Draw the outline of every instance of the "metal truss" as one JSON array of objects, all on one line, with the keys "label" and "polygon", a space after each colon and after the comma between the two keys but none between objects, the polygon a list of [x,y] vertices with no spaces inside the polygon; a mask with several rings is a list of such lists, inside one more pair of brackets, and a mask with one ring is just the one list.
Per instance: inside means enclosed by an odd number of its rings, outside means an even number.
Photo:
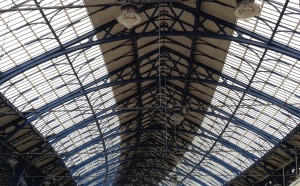
[{"label": "metal truss", "polygon": [[[242,94],[241,100],[247,95],[276,106],[296,118],[300,118],[300,109],[251,86],[256,70],[248,84],[227,75],[195,59],[197,40],[203,38],[208,38],[232,41],[238,43],[242,46],[263,48],[265,52],[260,59],[258,67],[269,50],[300,60],[300,51],[282,44],[274,40],[255,33],[204,12],[199,11],[200,1],[196,1],[196,8],[177,2],[162,4],[173,14],[160,13],[162,15],[180,25],[180,29],[175,29],[173,25],[166,25],[161,29],[157,22],[158,16],[154,14],[159,10],[158,4],[146,4],[140,7],[140,12],[153,11],[152,15],[144,14],[148,19],[135,29],[130,31],[124,30],[115,34],[111,34],[118,24],[115,19],[83,35],[77,37],[65,43],[61,42],[56,32],[52,27],[50,21],[41,9],[40,12],[59,46],[0,74],[0,84],[4,84],[13,78],[31,69],[61,56],[65,56],[80,87],[65,95],[31,112],[22,113],[28,119],[24,122],[15,126],[15,130],[8,132],[4,132],[4,139],[9,142],[15,134],[31,123],[44,117],[57,107],[78,98],[84,98],[88,103],[91,116],[60,132],[47,137],[50,144],[55,145],[66,136],[86,127],[92,123],[96,123],[100,138],[96,138],[64,154],[59,154],[64,161],[72,159],[74,154],[78,153],[97,144],[101,143],[103,151],[70,168],[70,172],[74,174],[86,166],[100,159],[105,159],[105,163],[98,166],[82,175],[76,177],[77,183],[83,183],[86,177],[98,176],[83,184],[88,185],[101,181],[102,184],[116,184],[135,182],[156,183],[162,180],[170,181],[166,176],[176,167],[176,172],[183,177],[180,184],[186,179],[190,179],[202,185],[208,185],[191,174],[195,170],[202,172],[213,178],[220,184],[226,184],[226,180],[202,166],[204,160],[208,159],[224,167],[236,175],[240,174],[240,170],[210,153],[217,143],[240,153],[244,157],[254,163],[259,159],[256,155],[227,140],[222,136],[225,130],[230,124],[256,135],[270,146],[281,148],[278,143],[282,140],[234,115],[241,104],[241,101],[233,112],[223,110],[190,92],[189,88],[192,83],[204,86],[217,86],[226,88]],[[116,50],[130,43],[133,49],[127,55],[134,55],[134,60],[89,83],[85,84],[81,81],[69,57],[71,53],[79,53],[94,46],[122,41],[124,43],[112,49]],[[176,129],[169,125],[164,126],[163,119],[167,115],[166,123],[171,123],[170,118],[172,111],[167,108],[173,96],[181,97],[178,101],[189,108],[189,112],[198,114],[202,116],[210,116],[223,120],[225,124],[216,122],[224,127],[223,131],[217,134],[204,128],[198,123],[187,117]],[[131,83],[137,83],[137,92],[98,112],[94,109],[89,94],[111,87],[112,89],[124,86]],[[142,47],[138,47],[137,41],[142,38],[148,38],[160,35],[162,40],[169,41],[178,46],[190,49],[190,54],[184,54],[167,46],[163,46],[159,49],[155,49],[143,55],[138,51],[159,41],[156,39]],[[162,53],[168,61],[174,62],[175,69],[184,68],[187,73],[177,70],[178,75],[174,76],[171,71],[164,74],[163,78],[159,77],[157,66],[154,62]],[[126,121],[121,125],[106,132],[101,129],[101,121],[114,116],[119,116],[123,114],[132,114],[136,116]],[[193,168],[187,171],[175,166],[174,154],[177,150],[184,152],[190,152],[202,158],[197,164],[184,157],[182,164]],[[155,97],[158,92],[158,83],[164,84],[169,96],[164,106],[159,105]],[[201,138],[204,143],[200,147],[192,144],[186,139],[188,135]],[[125,177],[136,173],[136,170],[144,170],[143,174],[150,175],[149,178],[141,178],[129,179]],[[171,40],[175,36],[182,36],[192,41],[190,46]],[[108,147],[105,145],[115,138],[124,135],[131,136],[112,146]],[[195,18],[193,26],[181,18],[183,12],[188,14]],[[172,139],[176,132],[178,141],[165,145],[163,134]],[[205,22],[213,23],[219,29],[213,32],[205,26]],[[145,72],[141,73],[142,61],[152,67]],[[155,105],[145,112],[141,109],[151,102]],[[184,88],[174,84],[175,81],[183,82]],[[7,131],[7,126],[0,126],[0,131]],[[128,154],[141,150],[139,155],[130,155]],[[142,151],[146,148],[150,150],[146,156]],[[101,169],[105,169],[105,174],[97,175]],[[227,31],[232,30],[237,33],[236,37]],[[150,114],[156,115],[158,121],[154,121]],[[111,154],[121,153],[116,157],[110,158]],[[150,31],[146,30],[150,25],[155,27]],[[134,122],[138,123],[133,130],[131,126]],[[142,93],[149,93],[149,97],[143,97]],[[157,177],[153,176],[153,172],[160,172]],[[155,134],[160,139],[154,139],[151,134]],[[280,17],[274,31],[273,36],[281,19]],[[200,94],[205,94],[200,90],[193,90]],[[204,56],[216,60],[215,56]],[[188,65],[183,64],[180,60],[184,60]],[[222,50],[216,46],[211,46],[218,50]],[[125,56],[116,56],[116,60]],[[145,88],[142,83],[149,83]],[[126,170],[125,176],[120,172]],[[182,10],[179,14],[174,10]],[[144,122],[144,127],[138,124]],[[105,6],[102,10],[110,8]],[[137,30],[143,30],[139,34]],[[228,98],[234,100],[233,96]],[[260,167],[265,167],[261,163]],[[70,84],[75,82],[66,82]]]},{"label": "metal truss", "polygon": [[[204,30],[203,32],[190,32],[185,28],[180,31],[161,31],[161,37],[174,36],[186,36],[190,38],[200,37],[220,39],[238,42],[238,43],[247,44],[275,51],[292,57],[296,59],[300,59],[300,52],[292,48],[290,48],[277,42],[273,41],[242,28],[218,18],[203,12],[198,13],[197,10],[180,3],[172,2],[172,8],[169,4],[169,9],[176,8],[181,9],[189,13],[195,17],[198,15],[204,18],[204,22],[205,20],[214,22],[220,30],[214,33],[205,28],[203,25],[198,27]],[[113,20],[105,24],[86,34],[66,43],[61,46],[43,54],[18,66],[15,68],[1,74],[0,84],[1,84],[13,77],[27,70],[52,59],[78,50],[91,47],[96,45],[125,40],[134,40],[145,37],[157,36],[159,31],[155,30],[150,32],[136,33],[129,32],[117,33],[117,35],[113,35],[109,33],[117,24],[117,20]],[[148,4],[139,9],[142,12],[151,9],[156,9],[158,8],[157,4]],[[155,16],[136,28],[145,27],[150,24],[155,24]],[[226,28],[231,29],[239,33],[239,37],[234,37],[224,31]],[[172,17],[186,27],[193,27],[193,25],[187,25],[178,17]],[[101,33],[105,36],[96,40],[92,39],[95,35]],[[243,35],[253,38],[260,42],[250,40],[243,37]],[[85,40],[89,41],[76,46],[73,46]]]},{"label": "metal truss", "polygon": [[[69,173],[62,160],[56,154],[50,145],[33,129],[29,126],[24,127],[20,132],[9,141],[4,141],[4,135],[9,128],[15,127],[25,119],[21,112],[16,109],[9,100],[8,100],[0,93],[0,112],[5,111],[7,112],[0,116],[1,123],[0,150],[1,155],[0,157],[1,171],[5,171],[5,175],[0,178],[2,182],[1,183],[5,185],[20,185],[24,180],[28,184],[37,186],[43,184],[46,180],[53,181],[53,179],[63,184],[70,185],[74,185],[75,183],[74,179]],[[9,161],[13,156],[17,161],[15,167],[12,167]]]},{"label": "metal truss", "polygon": [[[294,133],[294,135],[288,136],[287,139],[280,143],[281,148],[275,147],[267,154],[259,161],[254,164],[246,170],[241,174],[242,176],[237,177],[229,182],[228,185],[240,185],[244,184],[248,182],[254,183],[257,185],[265,185],[280,184],[285,185],[290,184],[296,179],[300,172],[295,170],[299,169],[299,150],[297,147],[293,146],[300,141],[298,139],[299,135],[298,133]],[[285,152],[291,153],[291,157],[286,156]],[[299,126],[294,130],[299,132]]]},{"label": "metal truss", "polygon": [[[209,67],[194,61],[192,65],[198,65],[194,68],[199,68],[203,69],[207,73],[203,74],[194,74],[198,78],[191,78],[187,79],[183,77],[165,76],[166,80],[171,81],[171,80],[175,81],[177,80],[185,82],[190,82],[202,84],[211,84],[225,87],[234,90],[248,94],[261,99],[278,106],[282,108],[292,114],[298,117],[300,116],[299,109],[282,101],[268,95],[251,87],[247,88],[247,85],[217,71]],[[125,85],[129,83],[138,82],[152,81],[154,80],[158,81],[160,77],[154,77],[140,78],[130,77],[133,79],[129,79],[126,75],[122,77],[123,72],[128,69],[132,69],[131,65],[135,63],[135,61],[127,64],[112,72],[113,76],[116,74],[119,77],[114,81],[108,82],[109,77],[108,75],[101,78],[97,79],[97,81],[92,82],[87,85],[83,86],[85,90],[79,89],[74,91],[70,94],[64,96],[59,99],[52,102],[40,108],[34,112],[27,114],[26,117],[32,117],[19,127],[19,129],[31,122],[45,113],[56,107],[73,99],[101,89],[109,87]],[[168,51],[172,54],[177,55],[182,58],[187,58],[187,57],[172,50],[165,47],[161,48],[166,52]],[[152,55],[158,51],[154,51],[149,53],[144,56],[140,57],[140,61]],[[102,85],[90,88],[98,83],[102,83]],[[96,114],[98,116],[106,111],[105,109],[104,111]],[[238,86],[231,85],[230,82],[237,84]],[[127,100],[131,100],[130,96]],[[208,77],[205,74],[210,74]],[[221,81],[217,78],[220,77]]]},{"label": "metal truss", "polygon": [[[74,91],[71,95],[67,95],[49,104],[32,113],[27,114],[26,117],[32,117],[18,129],[22,129],[26,124],[31,122],[45,113],[53,109],[62,103],[67,102],[75,98],[103,88],[115,86],[119,86],[124,85],[131,82],[158,81],[158,77],[153,77],[136,79],[128,80],[129,79],[124,80],[121,78],[126,78],[121,76],[114,82],[105,83],[109,77],[105,76],[102,81],[104,82],[102,86],[91,88],[89,89],[88,87],[100,82],[100,78],[97,82],[93,82],[83,90]],[[227,84],[227,79],[228,77],[218,72],[216,72],[208,67],[204,68],[203,65],[198,65],[202,68],[206,69],[207,73],[212,75],[209,78],[203,79],[204,76],[198,75],[199,78],[190,79],[188,80],[184,77],[171,77],[166,80],[179,80],[185,82],[196,82],[202,84],[214,84],[231,88],[235,90],[248,93],[277,105],[285,109],[298,115],[298,112],[294,112],[289,110],[298,110],[292,107],[294,106],[285,107],[286,104],[279,100],[273,99],[275,98],[270,99],[262,93],[258,91],[252,90],[251,91],[243,89]],[[254,128],[249,124],[245,123],[245,122],[233,117],[230,119],[231,115],[227,113],[218,108],[211,107],[212,111],[208,112],[203,109],[201,110],[195,109],[191,109],[192,112],[196,112],[202,114],[210,115],[221,118],[226,120],[230,120],[238,125],[256,133],[266,140],[270,141],[272,144],[276,144],[276,138],[267,134],[264,132]],[[128,112],[139,112],[136,110],[114,111],[118,108],[115,106],[110,107],[112,108],[104,109],[100,113],[96,113],[96,117],[92,117],[86,120],[85,120],[55,136],[53,136],[49,139],[51,143],[62,138],[73,131],[77,130],[84,127],[90,123],[99,120],[115,115],[117,115]],[[133,101],[137,102],[138,95],[133,95],[128,97],[117,104],[118,105],[126,106],[126,103],[130,103]],[[133,62],[123,67],[122,67],[112,74],[123,74],[122,72],[131,67],[129,66],[135,62]],[[190,94],[186,93],[186,97],[192,97],[202,104],[208,106],[209,104],[198,98]],[[216,79],[211,78],[216,77],[213,73],[214,71],[217,76],[224,78],[224,82],[221,82]],[[180,55],[177,53],[167,48],[163,48],[164,52],[169,51],[168,53]],[[145,58],[158,51],[154,51],[147,55],[140,58]],[[107,134],[103,134],[103,140],[108,140]],[[78,151],[87,147],[88,146],[83,146],[73,152]],[[252,157],[251,155],[246,155],[254,161],[257,157]],[[243,84],[232,79],[229,79],[238,84],[243,85]],[[94,160],[92,157],[89,161],[83,164],[84,165]],[[213,110],[220,112],[223,115],[217,114]],[[228,147],[235,149],[234,145]],[[149,87],[148,90],[155,88],[153,87]],[[183,58],[186,57],[182,55],[179,56]],[[112,111],[108,114],[104,114],[108,112],[108,111]],[[192,64],[198,64],[196,61]],[[118,135],[126,134],[126,130],[124,133]],[[117,135],[112,135],[112,138],[116,136]],[[97,139],[94,143],[98,143]],[[225,141],[224,145],[228,145]],[[142,90],[147,92],[147,89]],[[217,138],[213,138],[214,141]],[[94,144],[92,143],[86,143],[89,144]]]}]

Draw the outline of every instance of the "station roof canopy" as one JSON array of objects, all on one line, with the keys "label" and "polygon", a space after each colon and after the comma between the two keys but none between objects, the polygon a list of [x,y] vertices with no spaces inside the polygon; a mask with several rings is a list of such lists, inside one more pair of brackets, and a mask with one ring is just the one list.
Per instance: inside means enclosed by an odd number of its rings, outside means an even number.
[{"label": "station roof canopy", "polygon": [[[242,175],[247,169],[260,161],[271,149],[280,148],[280,143],[295,132],[300,121],[300,71],[299,27],[300,9],[298,0],[256,0],[255,2],[261,9],[260,15],[248,20],[236,19],[234,13],[236,6],[236,0],[135,0],[126,2],[136,4],[142,22],[130,29],[119,23],[116,18],[121,14],[121,7],[126,1],[108,0],[99,1],[89,0],[1,0],[0,7],[0,91],[24,117],[25,121],[13,130],[3,136],[3,141],[8,141],[23,128],[30,125],[43,136],[60,157],[78,185],[134,185],[138,184],[161,185],[181,184],[186,185],[225,185]],[[250,181],[254,183],[260,181],[261,177],[251,177]]]}]

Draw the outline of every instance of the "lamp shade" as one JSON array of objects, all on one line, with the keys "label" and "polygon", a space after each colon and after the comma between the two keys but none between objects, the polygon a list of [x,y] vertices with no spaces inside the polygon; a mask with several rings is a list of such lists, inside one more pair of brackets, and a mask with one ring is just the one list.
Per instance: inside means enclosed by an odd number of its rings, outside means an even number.
[{"label": "lamp shade", "polygon": [[254,0],[237,0],[236,5],[237,3],[237,6],[234,12],[235,16],[240,19],[243,19],[248,20],[260,14],[261,8],[256,4],[255,4]]},{"label": "lamp shade", "polygon": [[127,3],[121,7],[121,11],[122,11],[120,15],[119,15],[117,19],[119,23],[123,25],[127,28],[130,29],[137,25],[141,22],[141,18],[139,14],[138,13],[138,7],[136,5],[129,3]]}]

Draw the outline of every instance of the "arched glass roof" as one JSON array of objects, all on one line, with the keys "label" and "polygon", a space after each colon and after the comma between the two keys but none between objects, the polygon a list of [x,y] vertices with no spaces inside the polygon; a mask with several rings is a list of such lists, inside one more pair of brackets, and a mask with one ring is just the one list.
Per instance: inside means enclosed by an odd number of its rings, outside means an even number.
[{"label": "arched glass roof", "polygon": [[[193,178],[196,178],[202,181],[204,185],[223,185],[239,175],[269,151],[288,135],[299,123],[299,97],[300,93],[299,84],[299,60],[290,57],[279,52],[240,43],[231,42],[222,72],[224,77],[231,77],[227,80],[229,85],[240,87],[242,84],[247,91],[244,92],[226,87],[218,86],[215,92],[208,111],[221,116],[228,117],[237,122],[228,121],[212,114],[207,114],[202,123],[202,131],[205,135],[194,138],[193,142],[190,148],[192,152],[185,153],[183,162],[180,163],[173,169],[178,171],[182,170],[182,175],[178,175],[180,181],[184,184],[198,185]],[[270,42],[275,41],[292,48],[299,50],[299,26],[300,10],[298,1],[270,1],[270,3],[262,1],[255,1],[262,6],[262,11],[258,18],[247,21],[241,20],[237,20],[237,25],[259,35],[266,37]],[[197,148],[201,148],[205,151],[209,151],[209,154],[199,154],[192,151]],[[284,105],[295,106],[296,113],[290,113]],[[258,92],[262,97],[253,95],[249,95],[248,91]],[[206,135],[219,140],[207,140]],[[232,35],[237,36],[241,33],[236,32]],[[269,100],[265,99],[264,94],[271,99]],[[251,124],[248,126],[242,126],[246,123]],[[225,81],[221,77],[219,82]],[[283,102],[278,105],[277,100]],[[218,163],[219,159],[225,163]],[[204,165],[206,169],[201,169]],[[183,174],[187,172],[189,175]]]},{"label": "arched glass roof", "polygon": [[[111,129],[119,125],[118,116],[112,116],[90,123],[83,128],[68,133],[68,129],[77,124],[84,121],[99,117],[103,114],[108,114],[112,112],[110,111],[98,114],[100,110],[110,107],[115,104],[114,96],[110,87],[105,88],[95,92],[84,94],[69,101],[62,104],[58,104],[51,109],[47,109],[49,105],[59,98],[69,94],[76,90],[83,92],[85,91],[84,86],[100,77],[104,76],[108,74],[100,48],[97,46],[67,54],[48,61],[38,66],[31,68],[23,73],[15,76],[1,85],[0,90],[20,111],[24,112],[29,121],[45,138],[49,138],[49,141],[59,155],[65,154],[69,155],[63,159],[67,167],[75,167],[79,164],[99,154],[104,154],[106,149],[120,142],[119,137],[109,140],[103,141],[103,134]],[[55,48],[64,48],[63,44],[76,38],[94,29],[85,7],[80,9],[68,9],[61,10],[53,9],[38,11],[34,10],[30,11],[20,11],[4,13],[0,14],[1,46],[1,60],[0,71],[4,73],[21,65],[25,62]],[[83,1],[73,0],[75,1],[2,1],[0,9],[7,9],[15,7],[35,7],[52,6],[83,5]],[[73,176],[78,177],[94,169],[94,167],[101,165],[105,165],[107,161],[118,157],[118,153],[108,156],[102,156],[91,162],[75,170],[70,170]],[[96,138],[97,142],[88,147],[71,154],[69,152],[90,142],[95,140]],[[50,140],[51,136],[62,133],[64,135],[58,140]],[[82,183],[87,182],[93,178],[92,176],[82,179]],[[34,115],[42,110],[47,110],[38,116]],[[97,174],[103,174],[106,170],[98,170]]]},{"label": "arched glass roof", "polygon": [[[73,0],[64,1],[60,0],[25,1],[25,0],[1,1],[0,28],[0,90],[28,119],[20,127],[31,124],[45,137],[61,157],[79,185],[124,184],[148,183],[153,184],[170,185],[175,173],[178,179],[178,184],[189,185],[224,185],[241,174],[259,160],[275,146],[289,135],[300,122],[300,92],[299,87],[300,49],[298,44],[300,40],[299,23],[300,13],[299,2],[295,0],[285,1],[276,0],[256,1],[262,8],[261,15],[250,20],[235,20],[232,14],[235,2],[193,0],[185,2],[146,3],[138,6],[144,21],[132,30],[126,30],[114,20],[119,3],[108,1],[95,7],[85,8],[91,1]],[[173,123],[171,117],[174,113],[173,102],[179,102],[186,113],[182,113],[184,119],[178,126]],[[27,9],[23,11],[4,11],[13,8]],[[180,160],[176,159],[175,151],[180,153]],[[74,8],[58,8],[63,6],[69,6]]]}]

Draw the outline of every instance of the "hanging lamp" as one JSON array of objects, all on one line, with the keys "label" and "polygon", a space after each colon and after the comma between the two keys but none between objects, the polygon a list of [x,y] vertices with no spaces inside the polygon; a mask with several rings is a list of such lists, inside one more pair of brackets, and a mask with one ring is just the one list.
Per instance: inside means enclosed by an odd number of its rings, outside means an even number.
[{"label": "hanging lamp", "polygon": [[138,7],[131,1],[127,1],[123,6],[122,4],[121,10],[121,14],[117,17],[117,21],[121,24],[125,26],[126,28],[130,29],[137,25],[141,22],[141,18],[138,12]]},{"label": "hanging lamp", "polygon": [[255,0],[237,0],[236,3],[236,8],[234,12],[234,14],[238,19],[249,20],[254,17],[259,15],[261,11],[261,10],[260,6],[255,3]]}]

